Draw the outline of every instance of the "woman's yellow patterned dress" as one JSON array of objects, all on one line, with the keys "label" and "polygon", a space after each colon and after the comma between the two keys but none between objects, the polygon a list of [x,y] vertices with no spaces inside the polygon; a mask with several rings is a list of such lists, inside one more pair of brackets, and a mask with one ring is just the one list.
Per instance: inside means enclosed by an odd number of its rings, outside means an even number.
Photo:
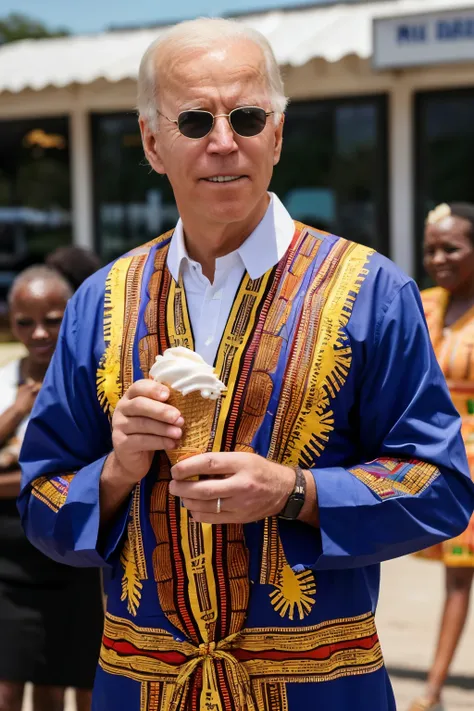
[{"label": "woman's yellow patterned dress", "polygon": [[[424,290],[421,295],[432,343],[439,363],[447,382],[454,404],[462,418],[462,434],[466,448],[472,478],[474,479],[474,306],[448,328],[444,327],[445,314],[449,301],[449,292],[440,287]],[[466,531],[459,536],[420,553],[424,557],[443,561],[447,566],[454,567],[474,566],[474,515]]]}]

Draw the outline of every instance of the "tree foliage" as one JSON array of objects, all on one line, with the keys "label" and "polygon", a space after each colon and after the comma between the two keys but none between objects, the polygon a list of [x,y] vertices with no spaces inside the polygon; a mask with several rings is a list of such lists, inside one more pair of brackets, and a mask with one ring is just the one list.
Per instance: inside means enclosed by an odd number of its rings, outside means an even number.
[{"label": "tree foliage", "polygon": [[25,15],[18,13],[12,13],[4,18],[0,18],[0,45],[24,39],[36,39],[65,36],[69,34],[68,30],[64,28],[60,28],[52,30],[48,28],[42,23]]}]

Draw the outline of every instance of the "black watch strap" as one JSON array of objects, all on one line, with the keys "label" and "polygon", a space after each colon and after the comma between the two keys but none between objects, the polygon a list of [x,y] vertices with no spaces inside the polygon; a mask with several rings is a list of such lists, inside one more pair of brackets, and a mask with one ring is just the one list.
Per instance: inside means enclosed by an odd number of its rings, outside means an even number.
[{"label": "black watch strap", "polygon": [[288,499],[286,504],[282,511],[280,512],[279,517],[289,520],[296,520],[298,517],[304,504],[306,495],[306,480],[303,471],[298,465],[295,469],[296,479],[294,488]]}]

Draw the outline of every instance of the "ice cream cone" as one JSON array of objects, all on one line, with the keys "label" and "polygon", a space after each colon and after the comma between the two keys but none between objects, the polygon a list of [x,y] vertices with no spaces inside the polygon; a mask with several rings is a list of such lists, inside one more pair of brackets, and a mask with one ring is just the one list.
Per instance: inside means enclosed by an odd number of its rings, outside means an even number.
[{"label": "ice cream cone", "polygon": [[216,404],[216,400],[212,400],[202,397],[199,391],[184,395],[171,388],[168,403],[179,410],[184,420],[183,435],[177,448],[166,452],[172,466],[186,458],[206,452],[210,441]]},{"label": "ice cream cone", "polygon": [[184,420],[183,435],[177,448],[166,452],[173,467],[180,460],[208,451],[217,401],[221,396],[226,387],[219,379],[215,373],[213,367],[207,364],[200,355],[182,346],[168,348],[162,355],[157,356],[154,364],[150,370],[150,375],[153,379],[166,385],[170,391],[168,403],[178,409]]}]

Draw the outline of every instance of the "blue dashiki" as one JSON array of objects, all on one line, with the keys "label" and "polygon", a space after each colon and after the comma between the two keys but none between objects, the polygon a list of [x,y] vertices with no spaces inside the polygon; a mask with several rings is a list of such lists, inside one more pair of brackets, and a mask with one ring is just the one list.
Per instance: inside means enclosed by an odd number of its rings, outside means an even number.
[{"label": "blue dashiki", "polygon": [[474,507],[474,493],[459,432],[460,424],[431,348],[416,286],[388,260],[368,248],[296,223],[292,245],[278,264],[257,280],[243,275],[214,364],[228,391],[216,407],[212,450],[255,452],[275,461],[312,470],[319,498],[320,529],[274,517],[246,525],[210,525],[195,523],[169,492],[170,466],[165,453],[157,453],[150,471],[107,531],[99,533],[99,477],[111,445],[111,415],[121,396],[135,379],[146,378],[157,354],[176,344],[194,348],[183,283],[172,278],[166,264],[170,233],[126,255],[90,278],[69,303],[58,346],[33,412],[22,453],[23,486],[18,505],[29,540],[55,560],[75,566],[107,566],[107,614],[93,700],[93,711],[124,709],[128,711],[295,711],[308,710],[394,711],[395,705],[374,622],[381,561],[433,545],[464,530]]}]

